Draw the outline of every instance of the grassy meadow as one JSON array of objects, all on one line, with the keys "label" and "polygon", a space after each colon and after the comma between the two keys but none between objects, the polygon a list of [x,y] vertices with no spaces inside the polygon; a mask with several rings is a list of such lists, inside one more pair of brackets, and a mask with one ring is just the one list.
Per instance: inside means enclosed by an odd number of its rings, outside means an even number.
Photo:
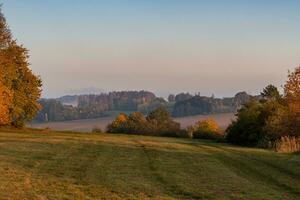
[{"label": "grassy meadow", "polygon": [[125,135],[91,134],[64,132],[52,132],[48,130],[32,130],[28,129],[23,131],[9,130],[0,130],[0,199],[39,199],[43,200],[58,199],[218,199],[234,199],[257,200],[262,199],[295,200],[300,198],[300,154],[281,154],[270,151],[252,148],[243,148],[202,140],[181,139]]}]

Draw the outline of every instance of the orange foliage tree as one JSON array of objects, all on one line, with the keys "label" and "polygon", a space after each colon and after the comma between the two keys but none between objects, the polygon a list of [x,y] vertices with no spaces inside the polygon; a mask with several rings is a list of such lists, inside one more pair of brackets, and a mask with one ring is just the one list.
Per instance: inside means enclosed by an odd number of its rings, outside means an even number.
[{"label": "orange foliage tree", "polygon": [[128,119],[128,116],[126,114],[122,113],[120,113],[115,119],[114,121],[107,126],[107,132],[112,133],[123,133],[125,129],[126,123]]},{"label": "orange foliage tree", "polygon": [[5,61],[6,61],[4,56],[1,55],[2,52],[0,50],[0,126],[9,124],[11,119],[10,118],[10,111],[9,111],[11,103],[12,103],[12,91],[8,89],[8,87],[4,85],[4,79],[6,74],[4,70],[5,70],[3,66],[4,66]]},{"label": "orange foliage tree", "polygon": [[288,81],[286,83],[284,87],[284,95],[286,102],[288,106],[288,113],[287,117],[286,122],[288,122],[288,131],[289,131],[291,135],[295,135],[300,136],[300,66],[293,70],[295,71],[289,73],[288,77]]},{"label": "orange foliage tree", "polygon": [[35,76],[29,68],[28,56],[28,50],[21,45],[17,44],[15,39],[13,39],[11,32],[6,22],[5,18],[0,9],[0,110],[1,120],[0,125],[7,124],[20,127],[22,126],[28,121],[32,120],[39,108],[37,101],[39,99],[41,91],[41,81],[39,77]]},{"label": "orange foliage tree", "polygon": [[195,138],[214,139],[218,137],[222,136],[219,129],[218,125],[214,119],[210,118],[207,119],[199,121],[194,125],[188,128],[188,132],[191,132],[188,134],[193,134],[191,135]]},{"label": "orange foliage tree", "polygon": [[9,107],[12,101],[12,98],[11,91],[8,90],[7,87],[4,86],[1,81],[1,76],[0,78],[0,126],[9,124],[10,120],[9,109]]}]

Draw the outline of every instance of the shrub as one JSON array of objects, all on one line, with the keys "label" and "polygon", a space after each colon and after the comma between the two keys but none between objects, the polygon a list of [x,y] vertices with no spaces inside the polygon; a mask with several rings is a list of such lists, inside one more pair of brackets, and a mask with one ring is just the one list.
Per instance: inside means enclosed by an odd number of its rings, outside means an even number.
[{"label": "shrub", "polygon": [[108,125],[107,128],[107,132],[110,133],[125,133],[126,131],[126,124],[128,117],[126,114],[122,113],[120,113],[113,122]]},{"label": "shrub", "polygon": [[149,115],[145,118],[141,113],[137,112],[132,113],[128,116],[124,114],[120,114],[112,123],[107,126],[107,132],[112,133],[120,133],[135,134],[152,135],[167,136],[178,137],[182,134],[180,128],[180,124],[172,120],[168,112],[165,108],[159,108],[149,113]]},{"label": "shrub", "polygon": [[141,113],[137,112],[132,112],[128,117],[124,125],[125,129],[125,133],[132,134],[146,134],[147,132],[147,122],[145,118]]},{"label": "shrub", "polygon": [[160,107],[149,113],[146,119],[147,119],[148,131],[150,134],[164,136],[177,137],[180,131],[180,124],[172,120],[169,113],[165,108],[161,107]]},{"label": "shrub", "polygon": [[285,153],[299,152],[300,150],[300,138],[298,137],[285,136],[283,137],[282,137],[273,144],[273,146],[274,150],[278,152]]},{"label": "shrub", "polygon": [[223,137],[223,136],[220,131],[218,126],[214,119],[210,118],[208,119],[197,122],[194,126],[188,128],[188,131],[193,138],[208,139],[215,139]]}]

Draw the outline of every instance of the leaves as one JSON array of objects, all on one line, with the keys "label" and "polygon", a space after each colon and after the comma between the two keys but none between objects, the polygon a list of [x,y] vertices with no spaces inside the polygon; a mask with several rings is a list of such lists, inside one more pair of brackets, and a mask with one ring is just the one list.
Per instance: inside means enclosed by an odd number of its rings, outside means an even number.
[{"label": "leaves", "polygon": [[29,121],[33,118],[40,107],[37,101],[40,96],[42,83],[39,77],[35,76],[29,68],[28,56],[28,50],[22,46],[17,44],[15,40],[14,40],[3,15],[0,10],[0,70],[1,74],[0,83],[1,91],[0,89],[1,109],[2,121],[8,124],[20,127],[23,126],[26,121]]}]

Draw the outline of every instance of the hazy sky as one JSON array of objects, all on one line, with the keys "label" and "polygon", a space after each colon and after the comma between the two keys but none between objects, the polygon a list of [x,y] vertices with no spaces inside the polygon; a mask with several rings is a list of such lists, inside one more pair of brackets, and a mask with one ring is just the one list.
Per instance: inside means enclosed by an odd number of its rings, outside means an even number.
[{"label": "hazy sky", "polygon": [[269,1],[257,0],[216,1],[184,0],[44,0],[0,0],[3,4],[3,11],[12,30],[19,43],[24,44],[30,51],[30,61],[32,70],[43,78],[43,97],[54,97],[69,93],[80,92],[86,87],[91,92],[118,90],[138,90],[143,89],[152,91],[159,95],[164,96],[170,93],[187,92],[200,92],[204,95],[231,96],[237,92],[243,90],[255,95],[265,86],[270,83],[280,86],[284,83],[288,70],[300,65],[300,1],[292,0]]}]

